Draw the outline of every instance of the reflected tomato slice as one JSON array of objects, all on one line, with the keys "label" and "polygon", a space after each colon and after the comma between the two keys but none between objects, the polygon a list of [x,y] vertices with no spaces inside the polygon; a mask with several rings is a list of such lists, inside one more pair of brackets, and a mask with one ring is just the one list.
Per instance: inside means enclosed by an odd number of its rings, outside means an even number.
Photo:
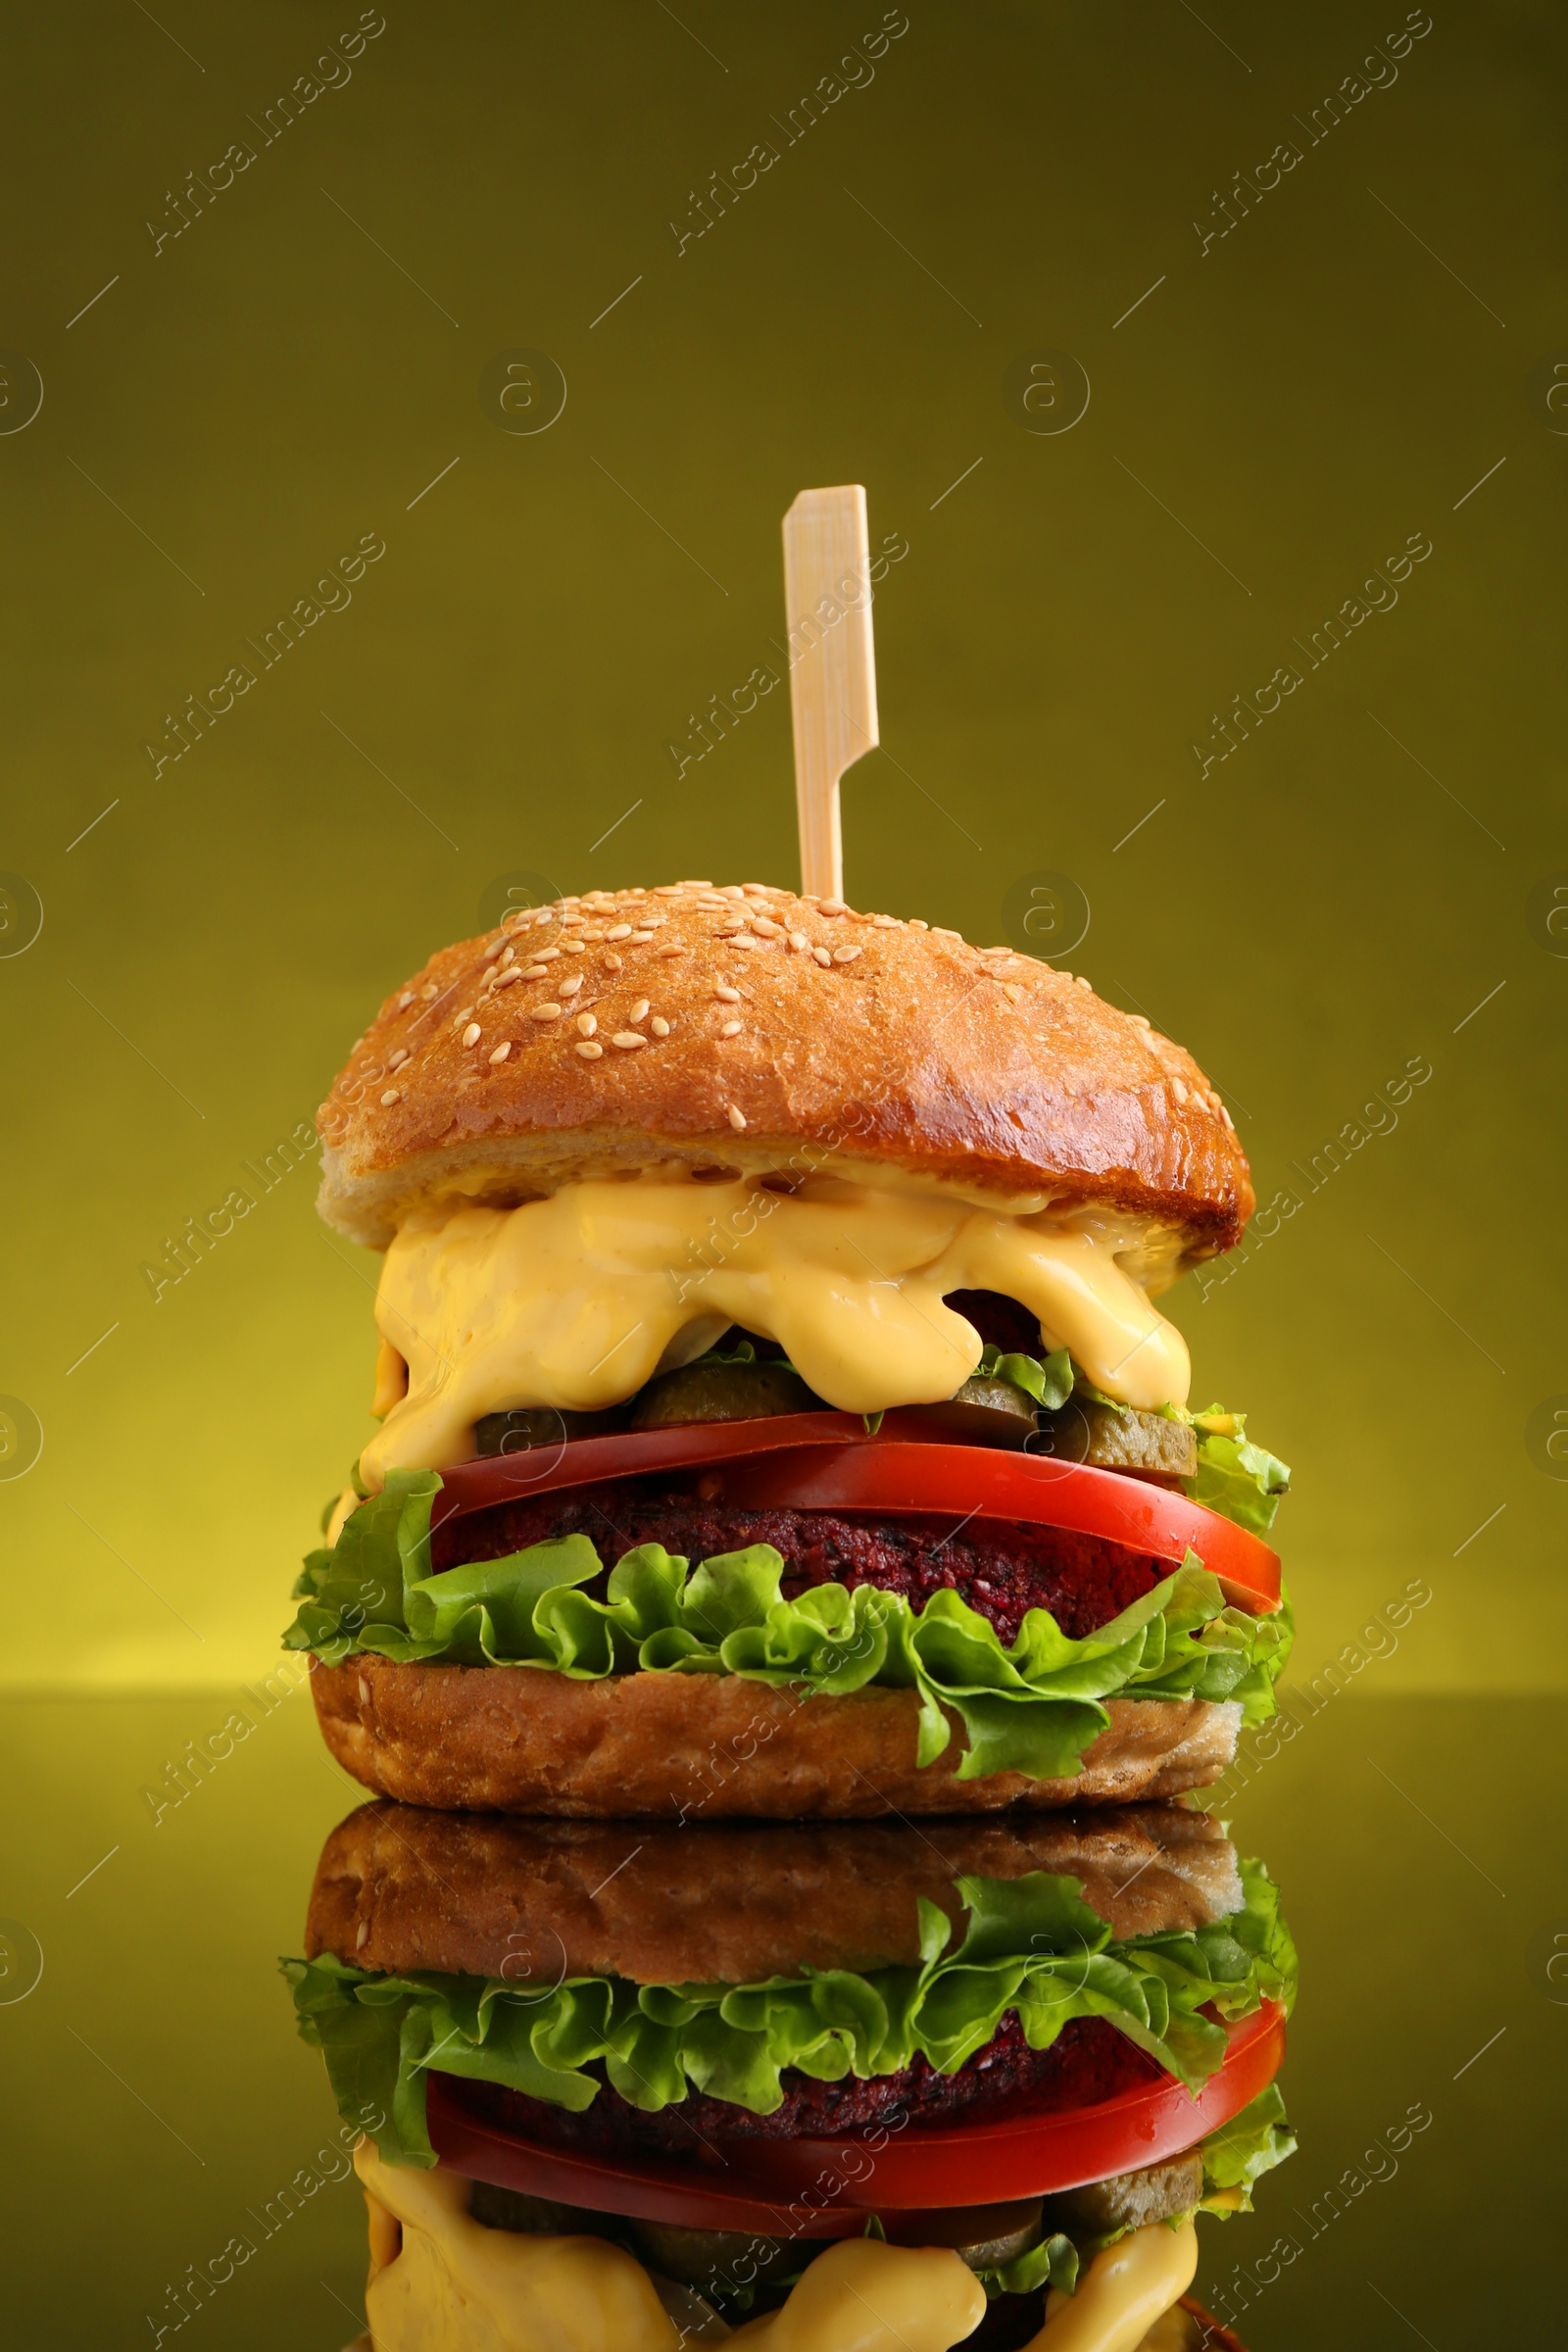
[{"label": "reflected tomato slice", "polygon": [[719,2180],[673,2161],[590,2157],[529,2140],[466,2111],[462,2082],[432,2072],[426,2088],[430,2138],[442,2164],[471,2179],[584,2207],[692,2227],[822,2238],[860,2233],[868,2211],[905,2212],[991,2204],[1062,2191],[1174,2158],[1232,2119],[1275,2077],[1286,2049],[1284,2010],[1267,2002],[1258,2012],[1230,2029],[1227,2056],[1196,2096],[1167,2075],[1091,2106],[945,2130],[874,2131],[829,2137],[737,2142],[731,2177]]}]

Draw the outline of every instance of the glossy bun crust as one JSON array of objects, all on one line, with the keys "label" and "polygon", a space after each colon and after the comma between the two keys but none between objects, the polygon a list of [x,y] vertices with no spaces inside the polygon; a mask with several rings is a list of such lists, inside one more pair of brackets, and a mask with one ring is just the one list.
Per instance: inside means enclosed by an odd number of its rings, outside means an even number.
[{"label": "glossy bun crust", "polygon": [[1216,1781],[1233,1761],[1242,1709],[1236,1701],[1108,1698],[1109,1723],[1085,1751],[1078,1777],[1037,1781],[1005,1771],[965,1781],[955,1777],[967,1747],[963,1725],[950,1709],[951,1744],[931,1765],[916,1765],[919,1695],[912,1690],[870,1686],[851,1694],[808,1697],[741,1677],[640,1672],[583,1681],[556,1671],[396,1662],[361,1652],[332,1667],[313,1659],[312,1689],[325,1743],[346,1771],[372,1792],[418,1806],[574,1818],[855,1820],[1162,1800]]},{"label": "glossy bun crust", "polygon": [[1187,1257],[1209,1255],[1237,1241],[1254,1202],[1247,1165],[1228,1113],[1192,1057],[1136,1017],[1102,1002],[1082,980],[1005,948],[976,950],[955,934],[756,886],[722,892],[691,884],[568,900],[508,919],[508,927],[443,950],[384,1004],[320,1109],[322,1216],[353,1239],[383,1248],[417,1200],[454,1192],[500,1205],[546,1195],[567,1180],[674,1163],[757,1171],[826,1166],[868,1182],[903,1177],[1012,1202],[1035,1196],[1094,1201],[1175,1230]]}]

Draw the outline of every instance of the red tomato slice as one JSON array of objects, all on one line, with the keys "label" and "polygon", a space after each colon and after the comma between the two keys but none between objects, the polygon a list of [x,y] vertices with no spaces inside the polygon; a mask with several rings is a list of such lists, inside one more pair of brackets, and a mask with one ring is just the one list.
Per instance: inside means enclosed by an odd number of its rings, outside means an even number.
[{"label": "red tomato slice", "polygon": [[1180,1494],[1136,1477],[1032,1454],[920,1440],[912,1416],[890,1413],[874,1438],[857,1415],[824,1412],[677,1427],[589,1439],[466,1463],[444,1471],[434,1523],[515,1500],[607,1480],[711,1466],[721,1482],[713,1498],[740,1508],[856,1509],[894,1515],[952,1511],[959,1522],[974,1517],[1048,1526],[1105,1539],[1178,1565],[1190,1547],[1219,1581],[1229,1600],[1252,1615],[1270,1614],[1280,1606],[1279,1556],[1256,1536]]},{"label": "red tomato slice", "polygon": [[427,2082],[427,2126],[441,2163],[466,2177],[592,2209],[692,2227],[821,2238],[860,2233],[868,2213],[983,2205],[1061,2191],[1171,2159],[1232,2119],[1274,2078],[1285,2053],[1284,2010],[1271,2002],[1230,2030],[1227,2057],[1195,2098],[1170,2076],[1091,2106],[988,2124],[890,2134],[883,2126],[860,2135],[746,2142],[722,2181],[674,2161],[592,2158],[523,2138],[466,2112],[461,2082],[432,2072]]}]

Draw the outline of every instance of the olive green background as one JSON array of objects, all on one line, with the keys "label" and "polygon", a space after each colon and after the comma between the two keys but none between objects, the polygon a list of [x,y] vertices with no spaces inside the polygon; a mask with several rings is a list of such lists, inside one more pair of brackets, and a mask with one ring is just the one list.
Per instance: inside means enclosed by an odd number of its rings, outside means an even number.
[{"label": "olive green background", "polygon": [[[270,1655],[295,1559],[368,1431],[372,1260],[318,1228],[302,1164],[156,1303],[140,1270],[305,1120],[379,998],[518,871],[578,890],[632,880],[795,878],[788,707],[783,686],[677,778],[688,716],[772,660],[781,617],[780,514],[803,484],[863,480],[874,533],[907,541],[875,605],[884,735],[845,787],[851,897],[995,939],[1019,877],[1066,873],[1093,910],[1069,964],[1189,1045],[1229,1096],[1265,1202],[1287,1186],[1302,1200],[1207,1298],[1175,1293],[1201,1395],[1241,1405],[1298,1475],[1280,1529],[1313,1667],[1418,1574],[1436,1597],[1375,1675],[1385,1689],[1561,1687],[1563,1488],[1530,1458],[1526,1422],[1559,1388],[1561,1015],[1568,966],[1529,926],[1530,890],[1565,865],[1557,612],[1564,463],[1538,379],[1562,327],[1555,140],[1562,36],[1544,6],[1444,18],[1314,146],[1310,116],[1402,13],[1195,16],[1177,4],[1147,9],[927,9],[792,146],[787,118],[879,11],[399,11],[270,145],[255,125],[355,16],[274,6],[211,20],[61,10],[22,27],[9,135],[21,189],[7,338],[42,372],[42,412],[1,445],[14,758],[1,861],[39,894],[43,931],[0,971],[13,1150],[4,1172],[9,1302],[0,1384],[39,1416],[44,1453],[0,1498],[19,1592],[1,1672],[20,1686],[173,1687],[251,1673]],[[552,354],[569,389],[549,431],[510,433],[478,393],[490,362],[521,347]],[[1045,346],[1075,356],[1093,395],[1070,431],[1035,433],[1003,396],[1012,363]],[[1433,552],[1316,671],[1293,651],[1415,533]],[[269,669],[246,652],[368,532],[387,552]],[[1432,1077],[1315,1192],[1308,1162],[1414,1056]],[[1304,681],[1231,758],[1198,772],[1214,717],[1294,660]],[[182,758],[153,771],[167,716],[247,661],[258,681]],[[1303,160],[1222,240],[1216,195],[1293,137]],[[681,251],[697,193],[766,139],[779,160]],[[172,194],[240,139],[257,159],[175,238]]]},{"label": "olive green background", "polygon": [[[1371,2275],[1443,2352],[1470,2340],[1438,2256],[1464,2243],[1466,2168],[1546,2146],[1545,2112],[1516,2113],[1559,2021],[1526,1982],[1556,1905],[1523,1860],[1552,1826],[1486,1823],[1477,1788],[1551,1781],[1560,1752],[1565,1487],[1544,1438],[1561,1393],[1563,956],[1546,915],[1567,869],[1559,581],[1567,443],[1547,392],[1568,346],[1561,273],[1562,24],[1544,3],[1447,11],[1325,131],[1313,120],[1404,10],[930,5],[797,137],[789,113],[882,18],[878,6],[403,9],[280,133],[265,118],[358,13],[284,5],[212,12],[56,7],[15,26],[4,105],[12,232],[1,343],[42,376],[42,410],[0,440],[9,697],[0,971],[8,1121],[0,1389],[38,1417],[42,1455],[0,1485],[13,1788],[27,1825],[7,1911],[44,1941],[44,1984],[0,2022],[31,2068],[20,2170],[52,2153],[136,2225],[123,2270],[81,2278],[82,2235],[58,2205],[33,2206],[35,2341],[122,2340],[245,2195],[305,2161],[328,2119],[266,1969],[294,1935],[318,1836],[346,1805],[293,1702],[205,1791],[156,1830],[138,1791],[272,1662],[296,1559],[368,1431],[374,1262],[318,1227],[301,1163],[157,1302],[140,1269],[301,1125],[381,996],[508,886],[795,878],[788,712],[782,688],[677,775],[691,717],[778,657],[781,514],[803,485],[862,480],[874,534],[907,542],[875,604],[883,738],[845,788],[849,896],[994,941],[1041,874],[1067,875],[1092,911],[1065,962],[1191,1047],[1228,1097],[1271,1217],[1223,1284],[1174,1294],[1203,1400],[1241,1404],[1298,1476],[1278,1530],[1301,1615],[1300,1686],[1353,1642],[1349,1690],[1243,1795],[1305,1883],[1317,1998],[1314,2172],[1450,2072],[1505,2014],[1508,2069],[1465,2075],[1424,2160],[1440,2189],[1380,2188],[1365,2266],[1302,2265],[1258,2315],[1259,2345],[1405,2340],[1356,2279]],[[351,2331],[315,2281],[352,2296],[355,2220],[342,2190],[293,2287],[277,2266],[224,2340],[332,2345]],[[548,431],[503,430],[493,369],[522,349],[550,355],[568,394]],[[369,533],[386,551],[271,667],[247,651]],[[1069,431],[1028,430],[1016,374],[1045,350],[1076,361],[1092,396]],[[1433,551],[1317,667],[1301,647],[1414,534]],[[1227,760],[1200,767],[1220,716],[1290,662],[1302,682]],[[241,662],[257,682],[176,761],[165,721]],[[1451,1851],[1512,1837],[1501,1994],[1488,1890]],[[1220,196],[1286,140],[1301,159],[1223,238]],[[697,195],[764,140],[778,160],[698,237]],[[241,140],[256,159],[175,237],[174,195]],[[211,2169],[165,2181],[140,2097],[168,2115]],[[1386,1849],[1428,1889],[1377,1925]],[[1394,1637],[1360,1635],[1416,1579],[1432,1596]],[[1432,1072],[1393,1113],[1365,1107],[1413,1060]],[[22,416],[29,376],[9,360],[0,428]],[[1380,1755],[1431,1826],[1355,1760]],[[67,2277],[88,2319],[49,2333]],[[64,2039],[67,2016],[132,2091]],[[183,2004],[162,2007],[172,1932]]]}]

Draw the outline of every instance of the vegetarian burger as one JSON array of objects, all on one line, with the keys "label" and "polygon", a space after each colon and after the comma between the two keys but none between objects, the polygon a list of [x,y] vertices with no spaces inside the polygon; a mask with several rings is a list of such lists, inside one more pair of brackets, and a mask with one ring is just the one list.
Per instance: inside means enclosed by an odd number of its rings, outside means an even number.
[{"label": "vegetarian burger", "polygon": [[1197,2211],[1232,2212],[1292,2146],[1274,2081],[1296,1963],[1271,1882],[1202,1814],[1176,1807],[930,1824],[635,1826],[466,1816],[380,1804],[364,1807],[328,1838],[310,1904],[305,1958],[287,1963],[303,2033],[322,2048],[342,2111],[368,2132],[356,2159],[371,2210],[370,2329],[378,2352],[570,2344],[584,2352],[634,2352],[768,2325],[782,2352],[845,2352],[896,2348],[1124,2352],[1200,2340],[1172,2309],[1194,2280]]},{"label": "vegetarian burger", "polygon": [[289,1644],[314,1653],[317,1707],[332,1751],[369,1788],[422,1804],[570,1814],[852,1816],[1168,1796],[1219,1776],[1242,1722],[1267,1713],[1290,1635],[1267,1531],[1288,1473],[1221,1409],[1192,1410],[1186,1344],[1150,1301],[1190,1264],[1235,1243],[1253,1204],[1247,1165],[1221,1102],[1189,1055],[1063,971],[944,932],[774,889],[691,883],[564,899],[441,953],[383,1005],[322,1107],[324,1217],[383,1252],[374,1436],[305,1571]]}]

